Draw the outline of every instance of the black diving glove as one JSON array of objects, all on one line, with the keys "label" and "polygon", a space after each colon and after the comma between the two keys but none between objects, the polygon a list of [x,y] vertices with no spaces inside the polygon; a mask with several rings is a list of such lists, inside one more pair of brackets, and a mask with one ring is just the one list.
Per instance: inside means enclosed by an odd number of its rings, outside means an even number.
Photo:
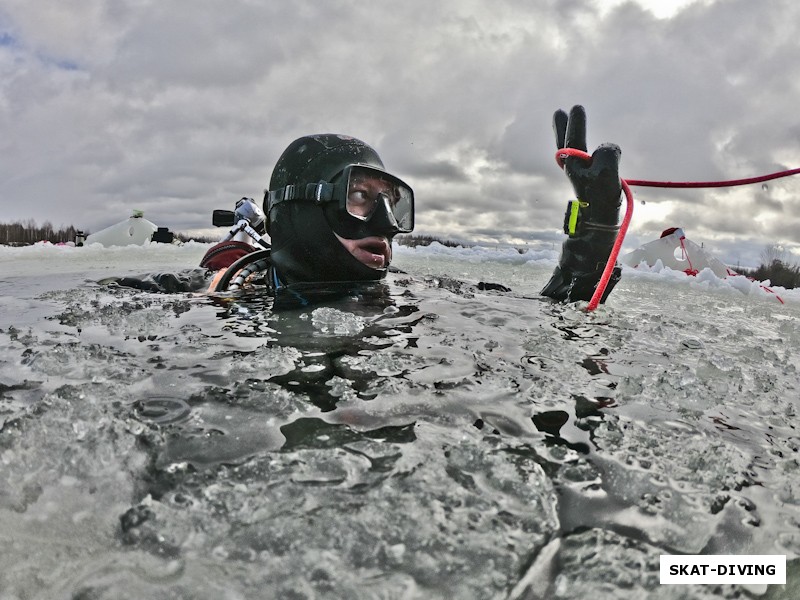
[{"label": "black diving glove", "polygon": [[[614,244],[619,228],[618,223],[622,189],[619,174],[620,148],[613,144],[603,144],[595,150],[590,161],[571,156],[564,158],[564,169],[574,189],[577,199],[569,203],[565,217],[564,229],[569,237],[563,244],[559,264],[541,293],[557,300],[571,302],[582,300],[589,301],[594,293]],[[560,109],[554,114],[554,127],[558,149],[572,148],[586,152],[586,115],[583,106],[574,106],[568,115]],[[616,265],[600,302],[604,302],[621,275],[621,269]]]}]

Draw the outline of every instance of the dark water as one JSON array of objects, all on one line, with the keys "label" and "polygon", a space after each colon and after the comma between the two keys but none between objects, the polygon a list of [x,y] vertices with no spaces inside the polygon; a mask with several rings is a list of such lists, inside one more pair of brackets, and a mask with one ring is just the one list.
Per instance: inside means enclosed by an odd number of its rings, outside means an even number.
[{"label": "dark water", "polygon": [[[554,305],[535,296],[540,272],[519,281],[496,269],[511,292],[482,291],[472,284],[432,274],[435,266],[410,264],[413,276],[394,276],[389,283],[306,307],[284,308],[258,294],[223,298],[152,294],[64,280],[43,287],[7,277],[0,341],[0,585],[1,598],[587,598],[795,598],[800,530],[797,415],[800,322],[796,308],[732,301],[725,295],[705,294],[647,281],[623,282],[609,306],[589,316],[575,306]],[[769,588],[725,586],[659,586],[660,553],[788,554],[791,586]]]}]

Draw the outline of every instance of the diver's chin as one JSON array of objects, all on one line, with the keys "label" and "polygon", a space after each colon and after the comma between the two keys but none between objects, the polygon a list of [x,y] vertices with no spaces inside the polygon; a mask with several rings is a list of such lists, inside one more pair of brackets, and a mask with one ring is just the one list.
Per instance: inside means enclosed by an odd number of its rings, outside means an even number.
[{"label": "diver's chin", "polygon": [[335,234],[337,238],[340,242],[354,258],[366,266],[375,270],[388,268],[392,255],[391,244],[387,238],[383,236],[373,236],[357,239],[347,239]]}]

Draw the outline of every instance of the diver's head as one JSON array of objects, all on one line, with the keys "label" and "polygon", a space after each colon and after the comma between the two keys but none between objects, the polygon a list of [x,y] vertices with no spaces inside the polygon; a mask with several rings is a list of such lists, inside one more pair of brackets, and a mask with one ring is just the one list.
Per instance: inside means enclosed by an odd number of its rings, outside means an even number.
[{"label": "diver's head", "polygon": [[384,277],[391,260],[391,244],[395,234],[413,230],[414,202],[412,189],[399,179],[386,172],[378,154],[367,144],[351,137],[331,133],[301,137],[288,146],[276,163],[264,201],[272,247],[272,260],[281,278],[287,283],[326,281],[378,280]]}]

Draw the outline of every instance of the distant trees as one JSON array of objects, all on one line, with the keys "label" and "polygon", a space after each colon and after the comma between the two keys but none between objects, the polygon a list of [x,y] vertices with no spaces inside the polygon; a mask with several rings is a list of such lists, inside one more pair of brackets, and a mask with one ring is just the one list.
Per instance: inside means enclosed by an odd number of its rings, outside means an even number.
[{"label": "distant trees", "polygon": [[760,281],[769,280],[772,285],[783,287],[788,289],[793,288],[800,287],[800,266],[796,263],[790,264],[787,257],[787,252],[783,247],[776,245],[767,245],[761,254],[761,259],[762,263],[757,269],[740,269],[743,274]]},{"label": "distant trees", "polygon": [[200,243],[215,243],[220,241],[220,236],[194,235],[189,235],[185,233],[179,232],[175,232],[174,235],[176,239],[183,243],[193,241]]},{"label": "distant trees", "polygon": [[62,225],[59,229],[55,229],[49,221],[44,222],[40,227],[34,220],[30,219],[25,222],[18,221],[11,223],[0,223],[0,244],[9,245],[28,245],[44,240],[54,243],[74,241],[77,231],[72,225],[65,227]]},{"label": "distant trees", "polygon": [[403,234],[398,236],[394,239],[399,245],[411,247],[423,246],[427,246],[434,242],[438,242],[444,246],[451,247],[457,247],[466,245],[462,242],[457,242],[429,235]]},{"label": "distant trees", "polygon": [[[24,222],[18,221],[11,223],[0,223],[0,245],[16,245],[20,246],[33,244],[37,242],[45,240],[54,244],[59,243],[74,242],[78,231],[82,231],[84,236],[88,236],[90,232],[86,230],[79,230],[72,226],[62,226],[56,230],[50,222],[46,222],[39,226],[34,220],[30,219]],[[219,241],[219,237],[201,236],[191,236],[179,232],[174,234],[176,238],[182,242],[186,242],[192,240],[203,243],[211,243]]]}]

